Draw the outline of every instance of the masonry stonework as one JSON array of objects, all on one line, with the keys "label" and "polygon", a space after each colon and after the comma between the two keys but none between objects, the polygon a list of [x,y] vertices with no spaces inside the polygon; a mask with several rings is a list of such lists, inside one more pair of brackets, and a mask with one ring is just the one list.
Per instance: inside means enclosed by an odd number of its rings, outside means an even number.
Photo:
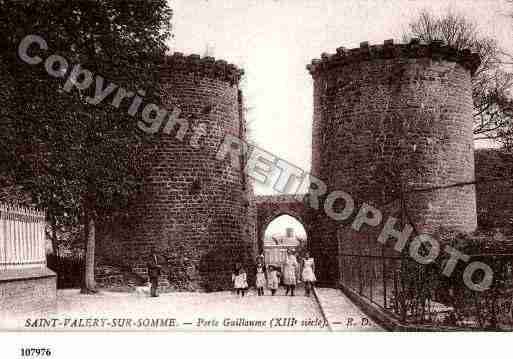
[{"label": "masonry stonework", "polygon": [[242,71],[226,62],[208,57],[202,58],[196,55],[185,56],[176,53],[167,58],[159,73],[163,92],[161,102],[170,112],[177,107],[181,110],[180,118],[175,125],[163,125],[150,148],[149,160],[141,194],[130,210],[130,224],[121,244],[124,261],[135,265],[143,266],[152,249],[171,258],[176,258],[177,263],[170,263],[170,270],[175,271],[178,266],[185,266],[187,289],[201,288],[209,290],[226,289],[231,285],[231,272],[236,261],[248,265],[254,257],[254,228],[252,229],[250,200],[251,186],[242,170],[231,166],[228,158],[222,161],[216,160],[216,154],[226,134],[242,138],[246,137],[242,94],[238,86]]},{"label": "masonry stonework", "polygon": [[[422,44],[414,39],[410,44],[398,45],[389,40],[384,45],[372,46],[362,42],[360,48],[349,50],[340,47],[335,54],[322,54],[322,59],[314,61],[307,67],[314,80],[314,106],[312,152],[312,174],[326,183],[329,191],[342,190],[354,197],[357,209],[364,202],[380,209],[402,198],[407,212],[419,233],[434,230],[439,227],[448,227],[468,231],[476,229],[476,206],[475,189],[473,185],[450,187],[449,186],[474,181],[474,157],[472,127],[472,104],[471,77],[480,62],[477,56],[467,51],[458,51],[436,42]],[[329,281],[337,279],[337,229],[341,225],[320,213],[312,224],[311,246],[318,263],[320,280]],[[345,203],[341,199],[336,206],[343,207]]]},{"label": "masonry stonework", "polygon": [[513,159],[510,152],[503,151],[496,149],[480,149],[475,151],[476,175],[476,191],[479,227],[484,229],[499,228],[510,230],[513,228],[513,188],[512,184],[513,176]]},{"label": "masonry stonework", "polygon": [[[308,234],[309,246],[315,258],[319,282],[336,283],[340,265],[337,256],[341,242],[350,238],[342,234],[363,202],[382,210],[384,219],[389,215],[407,217],[418,233],[435,231],[441,227],[470,231],[476,228],[476,196],[474,182],[474,154],[472,134],[472,107],[471,76],[479,64],[478,55],[452,49],[436,41],[426,45],[414,40],[408,44],[396,45],[391,40],[377,47],[362,43],[360,48],[349,50],[340,47],[335,54],[322,54],[321,60],[313,60],[308,69],[314,80],[314,109],[312,139],[312,174],[327,184],[327,193],[337,190],[346,191],[355,201],[356,210],[346,222],[337,222],[325,215],[322,199],[318,211],[292,196],[253,196],[250,182],[242,169],[231,166],[229,156],[222,162],[214,158],[226,134],[245,139],[245,124],[242,95],[238,85],[242,71],[222,61],[178,54],[168,57],[161,69],[162,102],[171,111],[174,105],[181,109],[180,122],[160,128],[152,145],[143,189],[136,203],[131,206],[129,220],[119,234],[112,234],[100,242],[110,253],[135,266],[142,265],[150,252],[155,250],[177,259],[168,266],[171,272],[185,271],[188,288],[226,289],[230,284],[230,272],[237,261],[251,268],[256,252],[260,249],[263,233],[270,221],[282,214],[292,215],[302,222]],[[344,200],[337,200],[334,205],[335,212],[344,207]],[[307,199],[317,191],[314,183]]]}]

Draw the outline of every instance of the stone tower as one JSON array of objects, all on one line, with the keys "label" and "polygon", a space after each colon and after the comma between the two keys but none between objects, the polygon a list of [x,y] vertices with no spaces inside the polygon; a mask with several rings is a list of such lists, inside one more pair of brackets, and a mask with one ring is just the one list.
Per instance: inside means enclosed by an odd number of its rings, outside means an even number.
[{"label": "stone tower", "polygon": [[248,213],[250,188],[244,172],[229,165],[228,158],[224,161],[216,160],[216,154],[226,134],[242,138],[246,135],[242,96],[238,86],[243,71],[221,60],[195,55],[185,56],[177,53],[166,58],[160,72],[160,79],[163,89],[161,104],[169,110],[178,107],[181,112],[177,123],[155,134],[156,138],[149,157],[148,169],[140,198],[131,210],[131,222],[122,246],[129,263],[142,265],[149,252],[154,250],[171,258],[171,283],[189,290],[200,287],[212,290],[225,288],[230,285],[232,269],[236,262],[246,263],[253,258],[254,238],[248,234]]},{"label": "stone tower", "polygon": [[[414,38],[409,44],[394,44],[392,40],[385,41],[384,45],[370,46],[366,41],[359,48],[348,50],[340,48],[333,54],[322,54],[320,61],[316,59],[307,67],[314,81],[314,103],[312,153],[312,174],[325,182],[329,191],[340,190],[350,193],[357,205],[366,202],[382,210],[387,204],[402,202],[419,232],[431,231],[443,226],[468,231],[476,229],[476,208],[475,189],[473,185],[451,186],[474,181],[474,162],[472,124],[472,96],[471,77],[479,64],[479,58],[468,51],[458,51],[437,41],[425,45]],[[321,279],[336,278],[337,228],[340,224],[323,215],[313,222],[312,250],[318,259]]]}]

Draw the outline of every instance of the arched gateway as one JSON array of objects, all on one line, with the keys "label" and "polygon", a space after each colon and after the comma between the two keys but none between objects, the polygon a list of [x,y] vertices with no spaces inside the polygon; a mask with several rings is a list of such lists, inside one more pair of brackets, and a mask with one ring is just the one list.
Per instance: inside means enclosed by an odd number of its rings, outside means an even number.
[{"label": "arched gateway", "polygon": [[261,195],[255,197],[255,202],[257,210],[257,246],[259,253],[263,250],[263,246],[264,234],[267,227],[272,221],[282,215],[288,215],[294,218],[302,224],[309,238],[309,225],[307,209],[303,201],[303,195]]}]

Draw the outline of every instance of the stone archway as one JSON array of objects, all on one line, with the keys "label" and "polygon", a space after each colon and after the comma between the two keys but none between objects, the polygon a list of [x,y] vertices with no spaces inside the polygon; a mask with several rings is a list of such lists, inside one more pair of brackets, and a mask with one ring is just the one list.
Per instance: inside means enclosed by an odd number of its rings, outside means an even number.
[{"label": "stone archway", "polygon": [[257,246],[259,254],[263,249],[263,245],[264,233],[268,225],[275,219],[283,215],[288,215],[292,217],[302,224],[306,232],[308,238],[310,238],[310,229],[307,210],[302,199],[302,197],[294,195],[263,195],[254,197],[257,210]]}]

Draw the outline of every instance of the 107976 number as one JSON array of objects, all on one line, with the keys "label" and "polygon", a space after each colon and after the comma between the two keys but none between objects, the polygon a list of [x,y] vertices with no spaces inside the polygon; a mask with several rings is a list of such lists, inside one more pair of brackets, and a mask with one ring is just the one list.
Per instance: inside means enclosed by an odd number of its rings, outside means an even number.
[{"label": "107976 number", "polygon": [[21,348],[21,356],[24,357],[50,357],[52,353],[50,348]]}]

